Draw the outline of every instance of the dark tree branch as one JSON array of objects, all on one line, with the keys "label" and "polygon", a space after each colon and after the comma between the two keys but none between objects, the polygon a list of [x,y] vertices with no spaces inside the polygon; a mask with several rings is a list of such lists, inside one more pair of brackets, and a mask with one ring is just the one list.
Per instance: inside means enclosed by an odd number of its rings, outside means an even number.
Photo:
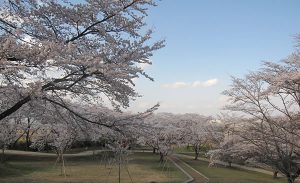
[{"label": "dark tree branch", "polygon": [[18,102],[12,107],[8,109],[0,114],[0,120],[1,120],[17,111],[19,109],[25,104],[30,101],[32,100],[30,99],[32,99],[30,95],[28,95],[28,96],[24,98]]},{"label": "dark tree branch", "polygon": [[107,16],[101,20],[94,23],[85,28],[83,31],[76,36],[71,38],[72,39],[67,40],[66,43],[68,43],[74,41],[79,38],[85,36],[90,29],[97,25],[107,21],[115,16],[121,11],[125,10],[130,7],[134,4],[140,0],[133,0],[132,2],[122,8],[123,9],[118,12],[114,13],[113,13]]}]

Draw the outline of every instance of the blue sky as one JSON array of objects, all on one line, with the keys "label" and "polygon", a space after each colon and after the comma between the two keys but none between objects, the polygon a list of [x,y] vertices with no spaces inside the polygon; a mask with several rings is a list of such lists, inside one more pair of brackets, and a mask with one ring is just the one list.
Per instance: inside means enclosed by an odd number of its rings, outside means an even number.
[{"label": "blue sky", "polygon": [[216,115],[220,110],[221,106],[225,104],[225,98],[220,93],[230,86],[230,75],[241,77],[251,70],[257,70],[262,60],[275,61],[283,59],[294,50],[295,43],[294,36],[300,33],[300,1],[295,0],[186,0],[163,0],[158,2],[158,6],[150,9],[146,22],[150,28],[154,28],[155,32],[153,39],[166,39],[166,47],[156,52],[152,58],[153,64],[145,69],[155,79],[155,83],[142,78],[138,80],[136,89],[143,97],[133,102],[130,110],[140,111],[158,102],[162,103],[159,111],[179,113],[192,112],[209,115]]}]

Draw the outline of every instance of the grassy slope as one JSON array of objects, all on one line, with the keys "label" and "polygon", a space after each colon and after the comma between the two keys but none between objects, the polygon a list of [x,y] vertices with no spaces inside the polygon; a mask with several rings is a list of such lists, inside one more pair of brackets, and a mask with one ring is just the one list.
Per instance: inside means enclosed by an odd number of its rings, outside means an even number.
[{"label": "grassy slope", "polygon": [[219,167],[208,167],[208,162],[197,160],[193,160],[186,158],[180,158],[183,160],[194,168],[202,173],[210,179],[210,183],[284,183],[287,181],[283,178],[277,179],[274,180],[270,175],[268,175],[261,173],[250,171],[242,170],[235,168],[230,168],[219,165],[217,166]]},{"label": "grassy slope", "polygon": [[[46,183],[60,183],[65,182],[80,183],[87,182],[91,183],[96,182],[114,183],[118,181],[118,168],[116,165],[112,165],[103,160],[103,156],[97,156],[94,160],[91,156],[67,158],[67,167],[66,169],[68,177],[60,176],[60,166],[54,166],[55,162],[55,157],[47,157],[17,156],[15,155],[7,158],[10,160],[4,165],[0,165],[0,183],[37,183],[41,182]],[[127,167],[134,182],[138,183],[155,181],[163,183],[172,182],[172,183],[181,182],[187,178],[178,169],[174,168],[173,164],[167,163],[164,167],[158,163],[159,157],[150,153],[136,153],[130,156],[129,163]],[[121,175],[122,183],[131,182],[125,166],[123,166],[121,170]]]}]

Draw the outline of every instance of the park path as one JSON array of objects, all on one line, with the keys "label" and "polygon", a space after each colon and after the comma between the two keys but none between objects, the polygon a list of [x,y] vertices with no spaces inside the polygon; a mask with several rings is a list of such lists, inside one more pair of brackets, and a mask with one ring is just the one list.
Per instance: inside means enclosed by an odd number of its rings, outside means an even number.
[{"label": "park path", "polygon": [[171,156],[170,159],[176,165],[177,163],[179,169],[183,170],[183,172],[188,174],[191,176],[188,176],[189,178],[190,179],[184,182],[185,183],[208,183],[209,181],[209,179],[198,171],[193,168],[189,165],[175,156]]},{"label": "park path", "polygon": [[[38,152],[27,151],[15,150],[5,150],[5,154],[18,155],[27,155],[46,156],[56,156],[58,155],[54,153]],[[102,152],[108,151],[110,150],[86,150],[88,151],[84,151],[77,153],[67,154],[69,153],[64,154],[65,157],[69,157],[84,156],[88,156]],[[133,152],[151,152],[153,151],[139,150],[133,150]]]},{"label": "park path", "polygon": [[[57,154],[53,153],[36,152],[28,151],[12,150],[5,150],[5,154],[20,155],[28,155],[45,156],[57,156]],[[87,156],[99,153],[99,152],[106,151],[104,150],[97,150],[93,151],[91,150],[87,150],[89,151],[78,152],[80,153],[68,154],[64,154],[64,156],[70,157],[83,156]]]},{"label": "park path", "polygon": [[[258,172],[273,176],[273,172],[271,171],[260,168],[250,167],[236,164],[232,163],[231,166],[234,167],[241,169],[252,171]],[[190,159],[194,159],[194,156],[183,154],[176,154],[176,156],[181,157],[185,157]],[[220,161],[215,161],[216,164],[225,165],[223,166],[228,166],[228,163]],[[199,157],[198,159],[204,161],[209,162],[209,160],[208,159]],[[283,175],[278,174],[279,177]]]},{"label": "park path", "polygon": [[13,150],[5,150],[5,154],[18,155],[29,155],[44,156],[56,156],[56,154],[52,153],[35,152],[28,151],[14,150]]}]

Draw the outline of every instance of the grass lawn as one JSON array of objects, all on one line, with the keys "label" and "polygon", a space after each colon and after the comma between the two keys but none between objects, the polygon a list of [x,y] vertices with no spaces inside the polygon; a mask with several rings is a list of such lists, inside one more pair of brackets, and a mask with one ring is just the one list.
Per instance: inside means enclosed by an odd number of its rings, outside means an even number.
[{"label": "grass lawn", "polygon": [[[108,161],[104,161],[106,155],[109,157],[109,155],[103,153],[95,157],[90,156],[72,157],[68,157],[66,160],[66,170],[67,176],[60,175],[60,164],[54,166],[56,158],[54,157],[45,157],[37,156],[39,157],[19,155],[8,156],[8,161],[4,164],[0,164],[0,182],[3,183],[61,183],[69,182],[76,183],[114,183],[118,182],[118,166]],[[134,183],[147,183],[154,181],[161,183],[180,183],[188,178],[172,164],[168,162],[164,165],[160,165],[158,161],[159,157],[150,153],[135,153],[129,156],[129,163],[121,167],[121,182],[124,183],[131,182],[130,175]],[[128,175],[127,170],[129,171],[130,176]]]},{"label": "grass lawn", "polygon": [[273,179],[271,175],[267,175],[262,173],[251,171],[243,170],[236,168],[232,168],[226,167],[219,165],[216,166],[218,167],[208,167],[208,162],[203,161],[199,160],[194,160],[187,158],[179,158],[181,159],[194,168],[206,176],[210,179],[209,183],[284,183],[288,182],[283,178],[275,179]]}]

